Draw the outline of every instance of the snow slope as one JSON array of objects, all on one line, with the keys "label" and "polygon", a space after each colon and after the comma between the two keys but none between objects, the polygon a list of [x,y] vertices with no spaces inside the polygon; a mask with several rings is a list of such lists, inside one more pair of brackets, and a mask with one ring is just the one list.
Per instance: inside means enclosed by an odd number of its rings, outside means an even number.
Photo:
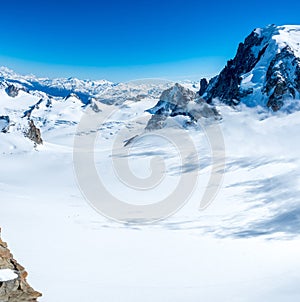
[{"label": "snow slope", "polygon": [[16,279],[17,278],[18,278],[17,274],[15,274],[12,270],[8,269],[0,269],[0,282],[4,282]]},{"label": "snow slope", "polygon": [[[166,129],[175,131],[177,137],[193,141],[200,160],[191,153],[188,161],[183,164],[175,146],[159,137],[160,132],[151,132],[130,147],[129,165],[134,175],[144,179],[151,174],[151,159],[158,156],[165,162],[165,176],[157,188],[141,191],[125,186],[116,175],[111,160],[111,149],[121,132],[125,140],[144,130],[151,115],[144,111],[157,104],[160,90],[171,83],[155,83],[151,82],[121,84],[107,90],[104,100],[118,98],[118,105],[109,105],[95,100],[88,106],[73,94],[69,98],[53,96],[41,91],[20,91],[15,98],[9,97],[3,87],[0,91],[0,115],[9,116],[12,124],[8,133],[0,133],[0,219],[3,237],[8,243],[15,256],[28,270],[30,284],[43,293],[42,302],[85,301],[127,302],[204,301],[256,301],[293,302],[299,300],[300,252],[299,228],[300,224],[299,184],[300,180],[300,131],[300,111],[289,114],[282,112],[273,113],[259,108],[248,108],[242,104],[235,109],[218,103],[216,108],[224,118],[217,122],[222,131],[226,149],[226,172],[216,199],[205,211],[199,211],[199,204],[205,190],[212,167],[212,156],[208,139],[202,123],[186,128],[186,117],[179,116],[167,118]],[[133,204],[148,204],[170,194],[176,187],[182,174],[197,176],[197,184],[187,203],[169,218],[147,225],[120,223],[100,215],[94,210],[83,196],[76,180],[74,169],[73,144],[79,121],[89,107],[96,104],[98,109],[93,114],[99,116],[99,121],[108,112],[113,112],[96,127],[97,135],[94,159],[99,176],[109,191],[119,198]],[[23,135],[22,129],[27,127],[27,117],[23,117],[28,110],[42,134],[44,144],[37,147]],[[129,90],[133,94],[128,99],[124,97]],[[183,152],[189,151],[183,142]],[[141,92],[146,95],[137,97]]]}]

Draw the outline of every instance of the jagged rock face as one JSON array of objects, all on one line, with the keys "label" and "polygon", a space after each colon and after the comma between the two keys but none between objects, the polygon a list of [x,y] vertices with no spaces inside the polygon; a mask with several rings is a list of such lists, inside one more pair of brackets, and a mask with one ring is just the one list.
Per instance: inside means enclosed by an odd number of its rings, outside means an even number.
[{"label": "jagged rock face", "polygon": [[244,43],[240,43],[238,49],[237,53],[234,59],[228,61],[225,67],[217,78],[212,79],[206,89],[199,92],[201,96],[206,92],[204,97],[209,103],[214,98],[218,98],[222,101],[229,104],[236,103],[240,101],[241,96],[239,90],[239,86],[242,80],[241,75],[250,71],[255,65],[265,50],[264,47],[257,58],[256,58],[251,48],[260,44],[262,40],[255,32],[252,32],[246,39]]},{"label": "jagged rock face", "polygon": [[297,95],[300,91],[300,59],[294,56],[292,51],[287,45],[281,52],[277,54],[271,62],[267,72],[266,80],[265,91],[268,96],[267,106],[272,108],[275,111],[279,110],[284,104],[284,99],[295,99]]},{"label": "jagged rock face", "polygon": [[167,103],[172,104],[178,108],[185,108],[187,104],[195,99],[195,93],[192,91],[188,89],[177,83],[172,87],[162,92],[161,97],[160,95],[160,100],[164,102],[169,102]]},{"label": "jagged rock face", "polygon": [[195,94],[194,92],[183,86],[177,83],[174,86],[164,91],[163,92],[158,103],[153,108],[146,110],[153,115],[146,126],[146,130],[160,129],[164,127],[167,117],[173,117],[178,115],[189,116],[192,121],[196,121],[201,118],[207,118],[211,117],[216,118],[220,116],[216,109],[208,104],[202,99]]},{"label": "jagged rock face", "polygon": [[192,91],[184,87],[177,83],[174,86],[162,92],[159,102],[152,108],[146,111],[152,114],[159,115],[169,116],[184,115],[188,115],[187,108],[188,103],[192,102],[196,99],[196,94]]},{"label": "jagged rock face", "polygon": [[203,95],[205,92],[208,86],[208,82],[206,78],[202,78],[200,81],[200,86],[199,95]]},{"label": "jagged rock face", "polygon": [[[37,301],[41,294],[33,289],[26,281],[27,273],[23,267],[16,261],[8,248],[6,243],[0,239],[0,269],[9,269],[13,271],[17,276],[17,278],[12,280],[0,282],[0,302],[32,302]],[[0,236],[1,234],[1,228],[0,230]]]},{"label": "jagged rock face", "polygon": [[15,97],[18,96],[19,90],[19,88],[18,88],[13,85],[9,85],[5,90],[7,94],[11,97]]},{"label": "jagged rock face", "polygon": [[242,101],[248,105],[259,105],[271,107],[274,111],[278,110],[283,106],[286,99],[292,99],[299,98],[300,90],[300,58],[300,26],[279,26],[271,25],[263,29],[256,29],[245,39],[244,43],[240,43],[235,58],[228,61],[225,67],[218,76],[212,79],[206,89],[202,89],[199,93],[203,98],[209,102],[216,98],[225,103],[231,105],[235,105]]},{"label": "jagged rock face", "polygon": [[10,120],[9,116],[0,116],[0,132],[6,133],[9,129]]},{"label": "jagged rock face", "polygon": [[164,128],[167,117],[167,116],[159,114],[157,115],[153,115],[148,122],[147,125],[145,129],[149,131],[156,130]]},{"label": "jagged rock face", "polygon": [[24,135],[27,137],[31,140],[36,144],[43,144],[43,141],[41,135],[40,129],[36,127],[32,119],[31,121],[30,119],[29,124],[29,128],[26,134]]}]

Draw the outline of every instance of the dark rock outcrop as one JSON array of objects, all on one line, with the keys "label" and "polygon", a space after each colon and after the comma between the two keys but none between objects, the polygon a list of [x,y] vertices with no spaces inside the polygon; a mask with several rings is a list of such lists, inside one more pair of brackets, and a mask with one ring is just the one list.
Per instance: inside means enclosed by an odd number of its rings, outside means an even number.
[{"label": "dark rock outcrop", "polygon": [[[281,26],[269,25],[268,27],[254,30],[239,46],[236,55],[233,59],[228,61],[225,67],[219,75],[210,80],[208,85],[205,89],[201,87],[199,94],[209,103],[216,98],[229,105],[236,105],[242,101],[246,103],[257,104],[269,107],[276,111],[280,109],[284,104],[286,99],[294,99],[299,98],[300,92],[300,69],[299,48],[300,42],[295,44],[295,40],[299,39],[300,26]],[[205,83],[203,79],[203,87],[205,87]]]},{"label": "dark rock outcrop", "polygon": [[202,96],[205,92],[208,86],[208,82],[206,78],[202,78],[200,81],[200,86],[199,95]]},{"label": "dark rock outcrop", "polygon": [[97,113],[101,112],[102,111],[99,107],[99,103],[98,102],[96,99],[92,98],[89,102],[89,105],[92,110]]},{"label": "dark rock outcrop", "polygon": [[20,89],[12,84],[10,84],[5,90],[6,92],[9,96],[14,98],[14,97],[18,96],[19,90]]},{"label": "dark rock outcrop", "polygon": [[9,130],[10,120],[9,116],[0,116],[0,132],[6,133]]},{"label": "dark rock outcrop", "polygon": [[230,105],[236,104],[240,102],[242,95],[239,89],[242,79],[242,74],[249,72],[256,64],[265,51],[267,47],[263,47],[258,56],[256,58],[252,50],[252,48],[259,45],[262,42],[263,38],[258,35],[254,30],[245,40],[244,43],[240,43],[238,48],[237,53],[234,59],[228,61],[225,67],[218,76],[212,79],[204,92],[203,89],[200,94],[202,96],[210,103],[214,98],[219,98],[219,100]]},{"label": "dark rock outcrop", "polygon": [[191,121],[196,121],[202,118],[210,118],[219,119],[220,115],[214,107],[206,103],[207,102],[198,96],[194,92],[183,86],[177,83],[174,86],[164,91],[160,97],[160,99],[156,105],[153,108],[146,110],[153,115],[146,126],[146,130],[160,129],[164,127],[166,119],[169,117],[174,117],[178,115],[181,115],[190,117]]},{"label": "dark rock outcrop", "polygon": [[300,93],[300,58],[295,57],[291,49],[287,46],[279,53],[275,56],[271,62],[267,71],[266,80],[265,91],[268,96],[267,106],[272,108],[275,111],[279,110],[284,104],[284,99],[295,99],[297,92]]},{"label": "dark rock outcrop", "polygon": [[29,107],[29,109],[24,112],[23,118],[26,117],[29,119],[30,119],[31,115],[33,111],[33,110],[38,109],[39,109],[40,104],[43,102],[43,99],[41,99],[34,105]]},{"label": "dark rock outcrop", "polygon": [[29,124],[29,128],[25,134],[25,136],[29,138],[31,140],[36,144],[43,144],[43,141],[41,135],[40,129],[36,127],[32,119],[31,121],[30,119]]},{"label": "dark rock outcrop", "polygon": [[[27,283],[26,279],[28,274],[22,266],[16,261],[8,248],[6,243],[0,239],[0,269],[7,269],[12,270],[16,274],[17,278],[12,280],[0,282],[0,302],[35,302],[42,295],[36,291]],[[0,236],[1,234],[1,228],[0,230]]]}]

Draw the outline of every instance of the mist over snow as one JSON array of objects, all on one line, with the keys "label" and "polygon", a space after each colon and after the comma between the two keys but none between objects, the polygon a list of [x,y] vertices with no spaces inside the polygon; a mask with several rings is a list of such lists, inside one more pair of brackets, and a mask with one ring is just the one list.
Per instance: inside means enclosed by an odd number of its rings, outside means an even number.
[{"label": "mist over snow", "polygon": [[[237,55],[218,76],[201,88],[199,83],[186,81],[176,84],[170,81],[150,80],[115,83],[106,80],[92,81],[75,79],[41,79],[34,76],[22,76],[6,68],[0,68],[0,218],[3,238],[7,241],[14,255],[29,271],[28,282],[44,294],[38,301],[52,302],[63,301],[149,302],[182,301],[267,301],[278,302],[299,300],[300,252],[299,230],[300,226],[300,162],[299,57],[299,26],[270,26],[263,29],[255,29],[239,48]],[[191,178],[196,184],[186,201],[165,219],[146,224],[117,221],[99,213],[84,194],[76,173],[75,147],[89,154],[101,182],[114,198],[135,205],[149,205],[165,198],[174,192],[183,176]],[[162,164],[163,177],[149,189],[141,190],[122,182],[122,173],[129,167],[131,179],[147,180],[153,173],[155,160]],[[213,125],[219,129],[225,148],[225,171],[220,167],[214,172],[214,151],[219,152],[222,144],[213,145],[208,134]],[[215,199],[204,211],[199,210],[200,202],[209,185],[212,172],[222,174]],[[9,282],[19,276],[13,271],[0,269],[0,294],[2,282]],[[91,128],[80,128],[85,116],[98,122]],[[85,169],[86,174],[81,175],[88,185],[95,181]],[[93,150],[85,149],[89,137],[95,137]],[[73,147],[77,138],[82,138],[82,145]],[[116,165],[126,158],[128,166]],[[173,141],[164,139],[167,134],[172,134]]]}]

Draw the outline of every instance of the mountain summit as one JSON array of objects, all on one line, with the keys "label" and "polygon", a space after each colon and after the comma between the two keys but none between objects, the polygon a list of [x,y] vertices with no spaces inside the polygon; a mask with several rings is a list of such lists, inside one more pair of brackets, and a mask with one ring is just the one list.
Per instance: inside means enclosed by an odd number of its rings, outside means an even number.
[{"label": "mountain summit", "polygon": [[280,26],[270,25],[265,28],[257,28],[246,38],[244,42],[239,44],[238,50],[234,59],[228,61],[225,67],[218,76],[211,79],[209,83],[204,79],[201,80],[201,84],[200,95],[210,103],[215,97],[227,104],[232,105],[242,102],[250,106],[260,105],[269,107],[276,111],[280,109],[288,100],[295,99],[299,99],[300,95],[300,26],[296,25],[288,25]]}]

